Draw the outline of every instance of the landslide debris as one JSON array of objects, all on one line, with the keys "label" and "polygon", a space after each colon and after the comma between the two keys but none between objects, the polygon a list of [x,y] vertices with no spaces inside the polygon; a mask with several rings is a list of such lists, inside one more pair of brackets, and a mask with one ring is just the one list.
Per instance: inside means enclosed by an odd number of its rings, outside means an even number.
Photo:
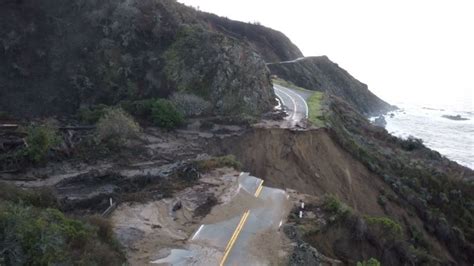
[{"label": "landslide debris", "polygon": [[126,251],[128,262],[132,265],[143,265],[162,257],[166,257],[170,252],[172,248],[186,248],[187,241],[203,222],[202,219],[208,215],[203,209],[212,210],[214,205],[222,204],[224,200],[223,195],[237,188],[235,181],[240,173],[230,168],[224,168],[213,169],[213,170],[203,174],[193,185],[179,191],[163,199],[156,199],[144,202],[128,202],[120,205],[111,216],[111,220],[118,239]]},{"label": "landslide debris", "polygon": [[[266,185],[286,189],[293,189],[301,193],[323,198],[326,193],[334,195],[336,207],[343,203],[351,210],[350,215],[339,220],[331,214],[331,209],[325,213],[317,210],[323,208],[323,202],[315,203],[313,213],[305,222],[304,235],[310,239],[309,244],[325,255],[349,264],[375,257],[385,265],[397,265],[401,263],[424,263],[433,264],[454,263],[465,264],[471,257],[470,223],[471,185],[468,180],[472,180],[472,171],[442,157],[413,140],[401,140],[391,136],[382,128],[373,126],[346,103],[332,106],[326,116],[330,128],[295,131],[272,128],[254,128],[247,130],[245,134],[217,141],[212,152],[216,153],[234,154],[241,163],[243,169],[263,178]],[[366,224],[374,222],[373,230],[358,240],[353,239],[358,222],[362,220]],[[396,226],[400,238],[386,239],[384,231],[377,226],[385,224]],[[365,247],[371,252],[356,252],[358,246]],[[318,211],[324,216],[324,222],[320,224]],[[434,173],[439,180],[431,177]],[[337,107],[351,109],[341,110]],[[393,168],[397,165],[403,168]]]}]

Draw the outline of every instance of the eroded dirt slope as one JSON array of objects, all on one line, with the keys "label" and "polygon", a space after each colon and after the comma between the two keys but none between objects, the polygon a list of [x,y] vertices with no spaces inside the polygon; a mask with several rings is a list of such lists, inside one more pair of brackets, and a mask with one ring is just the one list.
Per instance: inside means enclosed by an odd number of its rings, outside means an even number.
[{"label": "eroded dirt slope", "polygon": [[[231,140],[219,141],[215,146],[215,153],[233,154],[241,161],[245,170],[263,178],[268,186],[295,190],[302,193],[319,197],[328,194],[332,194],[343,201],[357,213],[364,215],[382,217],[392,217],[407,228],[414,226],[420,229],[423,235],[432,245],[433,250],[444,260],[452,261],[451,255],[446,251],[446,247],[423,228],[423,223],[410,208],[405,206],[397,197],[395,192],[378,176],[370,171],[360,162],[355,159],[334,141],[326,129],[321,129],[305,131],[293,131],[281,129],[275,129],[253,128],[246,133]],[[323,244],[330,247],[339,240],[340,235],[334,235],[334,238],[328,237]],[[381,196],[394,199],[383,204],[379,203]],[[329,250],[317,245],[316,248],[325,251]]]},{"label": "eroded dirt slope", "polygon": [[[332,193],[351,204],[355,210],[359,210],[372,214],[383,213],[382,209],[377,203],[377,197],[381,188],[385,188],[385,184],[376,176],[368,171],[362,164],[355,160],[335,143],[324,129],[308,131],[291,131],[279,129],[255,129],[233,141],[227,141],[220,143],[215,147],[221,147],[221,152],[235,154],[247,170],[265,179],[267,185],[282,188],[294,189],[302,193],[314,195],[321,195],[325,193]],[[239,144],[235,145],[236,140]]]}]

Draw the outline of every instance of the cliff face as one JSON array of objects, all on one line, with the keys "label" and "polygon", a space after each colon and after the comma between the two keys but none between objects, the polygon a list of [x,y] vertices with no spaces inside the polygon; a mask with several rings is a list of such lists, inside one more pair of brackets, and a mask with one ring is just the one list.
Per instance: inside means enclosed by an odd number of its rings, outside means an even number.
[{"label": "cliff face", "polygon": [[[125,100],[134,100],[155,97],[166,97],[177,90],[196,94],[213,103],[215,114],[232,114],[239,111],[254,115],[272,109],[274,97],[268,70],[262,58],[256,51],[252,42],[235,37],[233,33],[228,33],[223,29],[232,28],[233,22],[228,20],[223,27],[217,27],[221,19],[204,14],[171,0],[133,0],[101,1],[89,0],[66,2],[58,0],[38,1],[31,0],[19,1],[7,0],[0,3],[0,104],[0,110],[23,116],[70,114],[81,108],[99,104],[113,105]],[[268,52],[269,56],[280,57],[279,52]],[[209,20],[215,21],[214,26],[210,25]]]},{"label": "cliff face", "polygon": [[273,74],[288,81],[290,81],[299,86],[307,89],[325,92],[340,97],[355,107],[356,110],[365,115],[375,115],[390,110],[392,107],[368,90],[367,85],[362,83],[353,77],[345,70],[341,68],[330,60],[325,56],[319,56],[317,57],[308,57],[301,60],[279,63],[269,64],[268,66]]},{"label": "cliff face", "polygon": [[290,39],[280,32],[257,24],[251,24],[232,20],[209,13],[200,13],[200,16],[207,22],[209,27],[223,34],[228,35],[240,40],[244,40],[262,56],[267,63],[291,60],[304,56],[296,45],[292,43]]}]

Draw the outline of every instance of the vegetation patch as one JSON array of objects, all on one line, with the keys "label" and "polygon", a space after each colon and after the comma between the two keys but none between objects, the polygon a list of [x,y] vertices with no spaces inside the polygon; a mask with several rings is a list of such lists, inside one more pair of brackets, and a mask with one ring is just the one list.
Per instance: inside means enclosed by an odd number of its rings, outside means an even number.
[{"label": "vegetation patch", "polygon": [[184,121],[184,117],[182,115],[171,101],[164,99],[157,99],[152,105],[151,112],[152,120],[155,125],[160,127],[166,129],[170,130],[176,128],[181,125]]},{"label": "vegetation patch", "polygon": [[122,108],[128,112],[129,113],[137,117],[144,119],[151,120],[152,110],[153,105],[156,100],[156,99],[151,98],[153,99],[146,99],[134,101],[125,101],[121,103]]},{"label": "vegetation patch", "polygon": [[188,93],[178,93],[180,92],[172,94],[171,101],[181,114],[182,113],[185,117],[196,117],[204,115],[210,113],[211,108],[211,104],[207,101],[200,97],[196,95]]},{"label": "vegetation patch", "polygon": [[103,117],[106,111],[109,107],[108,106],[103,104],[101,104],[88,108],[83,108],[79,110],[78,115],[80,120],[84,123],[90,124],[94,124],[98,122],[99,121],[101,117]]},{"label": "vegetation patch", "polygon": [[110,108],[105,111],[103,116],[97,124],[96,133],[97,138],[101,143],[105,143],[109,145],[116,146],[120,147],[125,145],[131,140],[137,138],[140,131],[140,126],[135,122],[131,116],[126,113],[123,109],[119,108]]},{"label": "vegetation patch", "polygon": [[310,97],[307,102],[309,110],[309,121],[315,126],[320,127],[324,127],[325,125],[325,119],[323,113],[323,109],[322,105],[324,94],[325,93],[321,92],[315,91]]},{"label": "vegetation patch", "polygon": [[40,188],[33,190],[22,189],[8,183],[0,182],[0,201],[8,201],[19,204],[25,204],[43,208],[58,208],[59,206],[55,196],[51,190],[47,188]]},{"label": "vegetation patch", "polygon": [[0,201],[0,208],[0,248],[0,259],[7,265],[120,265],[125,261],[124,257],[117,245],[113,244],[116,240],[109,238],[102,239],[99,235],[100,230],[97,226],[67,217],[57,209],[41,209],[30,206]]},{"label": "vegetation patch", "polygon": [[114,236],[109,222],[103,218],[95,217],[76,219],[67,216],[56,208],[60,207],[52,191],[44,188],[40,189],[22,189],[6,183],[0,183],[0,265],[121,265],[125,262],[125,258]]},{"label": "vegetation patch", "polygon": [[400,224],[391,219],[387,217],[372,217],[366,216],[365,219],[368,225],[372,227],[373,229],[378,231],[377,235],[394,240],[396,239],[400,239],[402,235],[402,228]]},{"label": "vegetation patch", "polygon": [[227,156],[215,157],[204,160],[196,161],[196,165],[199,171],[204,172],[208,172],[215,169],[223,167],[228,167],[233,168],[237,170],[241,169],[242,165],[241,164],[236,158],[234,155],[225,155]]},{"label": "vegetation patch", "polygon": [[44,161],[52,148],[59,144],[60,140],[57,130],[53,126],[49,124],[43,124],[45,125],[33,126],[29,127],[27,131],[27,135],[26,139],[27,147],[23,151],[29,160],[35,163],[39,163]]},{"label": "vegetation patch", "polygon": [[365,261],[357,262],[356,266],[381,266],[381,264],[378,260],[374,258],[370,258],[369,260]]},{"label": "vegetation patch", "polygon": [[336,221],[344,219],[348,217],[348,215],[352,214],[352,209],[344,203],[338,199],[335,195],[334,195],[329,194],[324,196],[322,208],[326,211],[333,216],[329,217],[331,221]]}]

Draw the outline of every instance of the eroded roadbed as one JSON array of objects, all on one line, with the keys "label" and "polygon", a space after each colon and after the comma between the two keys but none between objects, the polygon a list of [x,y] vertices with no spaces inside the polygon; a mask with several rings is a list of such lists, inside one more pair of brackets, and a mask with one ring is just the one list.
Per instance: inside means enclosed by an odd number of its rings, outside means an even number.
[{"label": "eroded roadbed", "polygon": [[202,223],[188,239],[183,247],[178,249],[164,250],[156,252],[162,254],[167,253],[167,255],[151,262],[156,264],[173,265],[252,265],[259,264],[264,265],[276,263],[280,258],[274,254],[284,255],[283,246],[283,236],[280,232],[279,228],[288,214],[290,206],[286,192],[282,190],[264,187],[261,179],[242,173],[235,181],[236,186],[232,186],[225,196],[221,198],[222,204],[215,206],[209,215],[204,218]]}]

